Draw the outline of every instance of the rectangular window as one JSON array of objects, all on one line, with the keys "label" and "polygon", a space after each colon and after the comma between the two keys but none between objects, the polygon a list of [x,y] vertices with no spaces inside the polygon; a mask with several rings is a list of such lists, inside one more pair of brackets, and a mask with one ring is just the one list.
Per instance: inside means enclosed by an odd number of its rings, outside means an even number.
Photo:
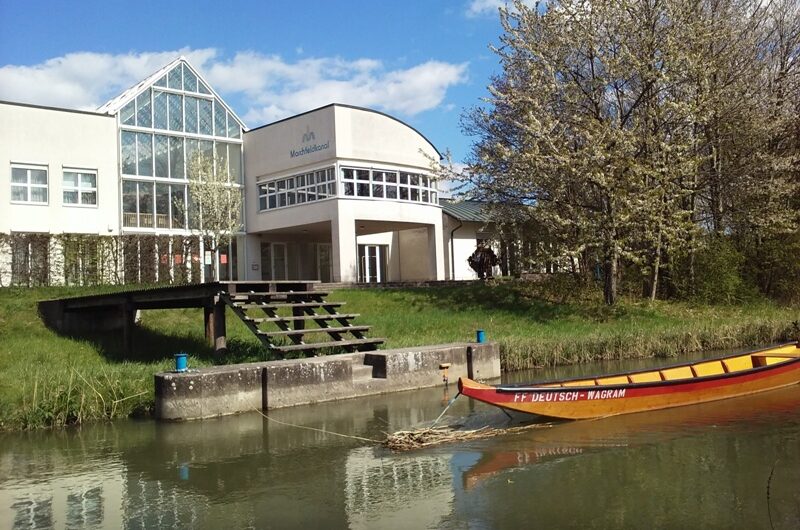
[{"label": "rectangular window", "polygon": [[137,207],[137,184],[135,181],[123,180],[122,192],[123,214],[123,227],[134,227],[138,226]]},{"label": "rectangular window", "polygon": [[47,204],[48,200],[48,172],[46,166],[29,166],[13,165],[11,168],[11,198],[12,202],[22,202],[38,204]]},{"label": "rectangular window", "polygon": [[168,130],[168,118],[167,95],[165,92],[156,90],[153,92],[154,124],[154,128],[164,130]]},{"label": "rectangular window", "polygon": [[121,153],[122,173],[129,175],[136,175],[136,133],[125,131],[121,131]]},{"label": "rectangular window", "polygon": [[170,213],[170,186],[167,184],[156,183],[155,208],[155,227],[159,229],[169,229]]},{"label": "rectangular window", "polygon": [[197,98],[186,96],[184,100],[185,131],[185,132],[197,134],[198,130]]},{"label": "rectangular window", "polygon": [[152,228],[154,225],[153,212],[154,208],[153,199],[153,183],[139,182],[138,184],[139,192],[138,196],[139,216],[139,226],[142,227]]},{"label": "rectangular window", "polygon": [[171,185],[171,206],[172,228],[179,229],[186,227],[185,218],[187,210],[185,199],[186,195],[185,190],[185,186],[181,185]]},{"label": "rectangular window", "polygon": [[184,158],[184,139],[179,137],[169,136],[169,155],[170,177],[174,179],[185,179]]},{"label": "rectangular window", "polygon": [[173,131],[183,131],[183,104],[181,95],[173,94],[168,94],[169,124],[169,129]]},{"label": "rectangular window", "polygon": [[207,99],[198,99],[198,104],[199,106],[198,111],[199,133],[205,135],[212,136],[213,130],[212,101]]},{"label": "rectangular window", "polygon": [[63,204],[89,206],[97,206],[97,175],[95,171],[81,170],[65,170],[63,174]]},{"label": "rectangular window", "polygon": [[146,133],[137,133],[137,174],[143,176],[153,176],[153,146],[152,148],[153,135]]},{"label": "rectangular window", "polygon": [[169,137],[162,135],[155,135],[154,139],[155,147],[154,151],[155,167],[155,176],[162,178],[169,178]]}]

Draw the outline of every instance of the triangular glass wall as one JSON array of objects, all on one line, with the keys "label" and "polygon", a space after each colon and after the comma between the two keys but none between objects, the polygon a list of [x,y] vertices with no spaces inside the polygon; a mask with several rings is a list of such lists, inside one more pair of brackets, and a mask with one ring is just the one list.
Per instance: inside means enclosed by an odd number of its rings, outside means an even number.
[{"label": "triangular glass wall", "polygon": [[185,230],[189,228],[188,209],[188,181],[189,161],[199,153],[213,160],[215,171],[227,173],[232,184],[242,185],[242,123],[183,58],[161,72],[154,74],[154,80],[130,96],[127,103],[123,97],[118,114],[122,187],[123,228],[166,230]]}]

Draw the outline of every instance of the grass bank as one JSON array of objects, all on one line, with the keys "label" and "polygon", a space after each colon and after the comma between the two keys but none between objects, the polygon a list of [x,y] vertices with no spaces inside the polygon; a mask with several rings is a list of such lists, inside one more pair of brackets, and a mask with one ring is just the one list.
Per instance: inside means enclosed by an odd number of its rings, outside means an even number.
[{"label": "grass bank", "polygon": [[[623,301],[615,308],[606,308],[595,294],[555,298],[535,284],[504,282],[498,284],[394,290],[352,289],[336,291],[330,299],[347,302],[347,311],[363,314],[359,321],[373,326],[371,335],[387,337],[387,348],[472,340],[476,329],[484,329],[489,339],[499,341],[504,371],[601,359],[674,355],[695,350],[743,347],[788,340],[793,334],[793,322],[800,320],[800,309],[761,301],[739,306],[698,306],[680,303]],[[82,288],[0,289],[0,430],[46,427],[149,414],[153,404],[153,373],[172,368],[172,354],[181,351],[190,352],[190,366],[264,360],[264,352],[257,340],[231,313],[228,320],[230,354],[224,359],[215,359],[203,336],[202,310],[175,310],[145,311],[135,335],[135,354],[124,355],[118,334],[87,337],[63,337],[44,327],[35,310],[38,300],[116,290],[119,288]]]}]

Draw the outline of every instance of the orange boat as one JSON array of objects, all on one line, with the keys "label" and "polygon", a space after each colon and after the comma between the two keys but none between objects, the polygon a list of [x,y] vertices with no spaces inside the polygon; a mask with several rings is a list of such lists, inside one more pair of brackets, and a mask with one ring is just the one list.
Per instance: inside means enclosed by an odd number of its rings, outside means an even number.
[{"label": "orange boat", "polygon": [[509,410],[562,419],[589,419],[682,406],[747,395],[800,383],[800,341],[778,346],[720,358],[700,361],[662,368],[589,378],[527,384],[490,386],[479,383],[467,378],[460,378],[458,382],[459,392],[474,399]]}]

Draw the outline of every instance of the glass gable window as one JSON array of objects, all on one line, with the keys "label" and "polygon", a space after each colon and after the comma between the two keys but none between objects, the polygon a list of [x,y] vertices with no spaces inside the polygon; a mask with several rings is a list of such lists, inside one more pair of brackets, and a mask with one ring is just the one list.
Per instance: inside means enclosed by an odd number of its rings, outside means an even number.
[{"label": "glass gable window", "polygon": [[88,170],[65,170],[63,174],[63,204],[71,205],[92,206],[97,206],[97,172]]},{"label": "glass gable window", "polygon": [[343,196],[348,197],[356,197],[398,200],[434,204],[438,204],[438,194],[435,180],[425,175],[414,173],[374,169],[350,168],[341,168]]},{"label": "glass gable window", "polygon": [[168,94],[169,127],[169,130],[176,131],[183,131],[183,113],[182,109],[183,105],[183,96],[176,94]]},{"label": "glass gable window", "polygon": [[12,165],[11,170],[11,201],[38,204],[48,204],[48,174],[47,167],[43,166],[24,166]]},{"label": "glass gable window", "polygon": [[198,130],[197,98],[186,96],[184,100],[185,131],[185,132],[197,134]]},{"label": "glass gable window", "polygon": [[263,211],[327,199],[336,196],[336,185],[334,168],[330,167],[311,172],[257,184],[259,199],[259,209]]},{"label": "glass gable window", "polygon": [[211,136],[213,131],[212,100],[198,98],[198,114],[199,134]]},{"label": "glass gable window", "polygon": [[172,69],[169,73],[167,77],[167,86],[172,89],[181,90],[183,89],[182,80],[182,65],[178,65]]},{"label": "glass gable window", "polygon": [[153,114],[154,122],[153,127],[157,129],[166,130],[168,129],[168,95],[162,91],[155,90],[153,94]]},{"label": "glass gable window", "polygon": [[[213,161],[215,171],[229,176],[229,181],[239,187],[242,183],[242,127],[235,117],[191,68],[184,63],[180,63],[125,104],[119,111],[120,163],[123,180],[123,227],[159,229],[185,229],[187,225],[186,207],[189,199],[186,181],[188,177],[189,163],[193,156],[203,155]],[[93,187],[90,181],[82,182],[81,177],[70,175],[84,171],[65,170],[64,203],[77,205],[92,204],[97,201],[96,174]],[[20,185],[15,193],[20,197],[31,194]],[[284,192],[283,201],[298,201],[297,192],[292,198]]]},{"label": "glass gable window", "polygon": [[190,92],[197,92],[197,84],[198,80],[196,75],[191,71],[191,69],[184,64],[183,67],[183,89]]},{"label": "glass gable window", "polygon": [[148,128],[152,127],[152,121],[151,92],[149,89],[136,97],[136,125],[140,127],[144,127]]}]

